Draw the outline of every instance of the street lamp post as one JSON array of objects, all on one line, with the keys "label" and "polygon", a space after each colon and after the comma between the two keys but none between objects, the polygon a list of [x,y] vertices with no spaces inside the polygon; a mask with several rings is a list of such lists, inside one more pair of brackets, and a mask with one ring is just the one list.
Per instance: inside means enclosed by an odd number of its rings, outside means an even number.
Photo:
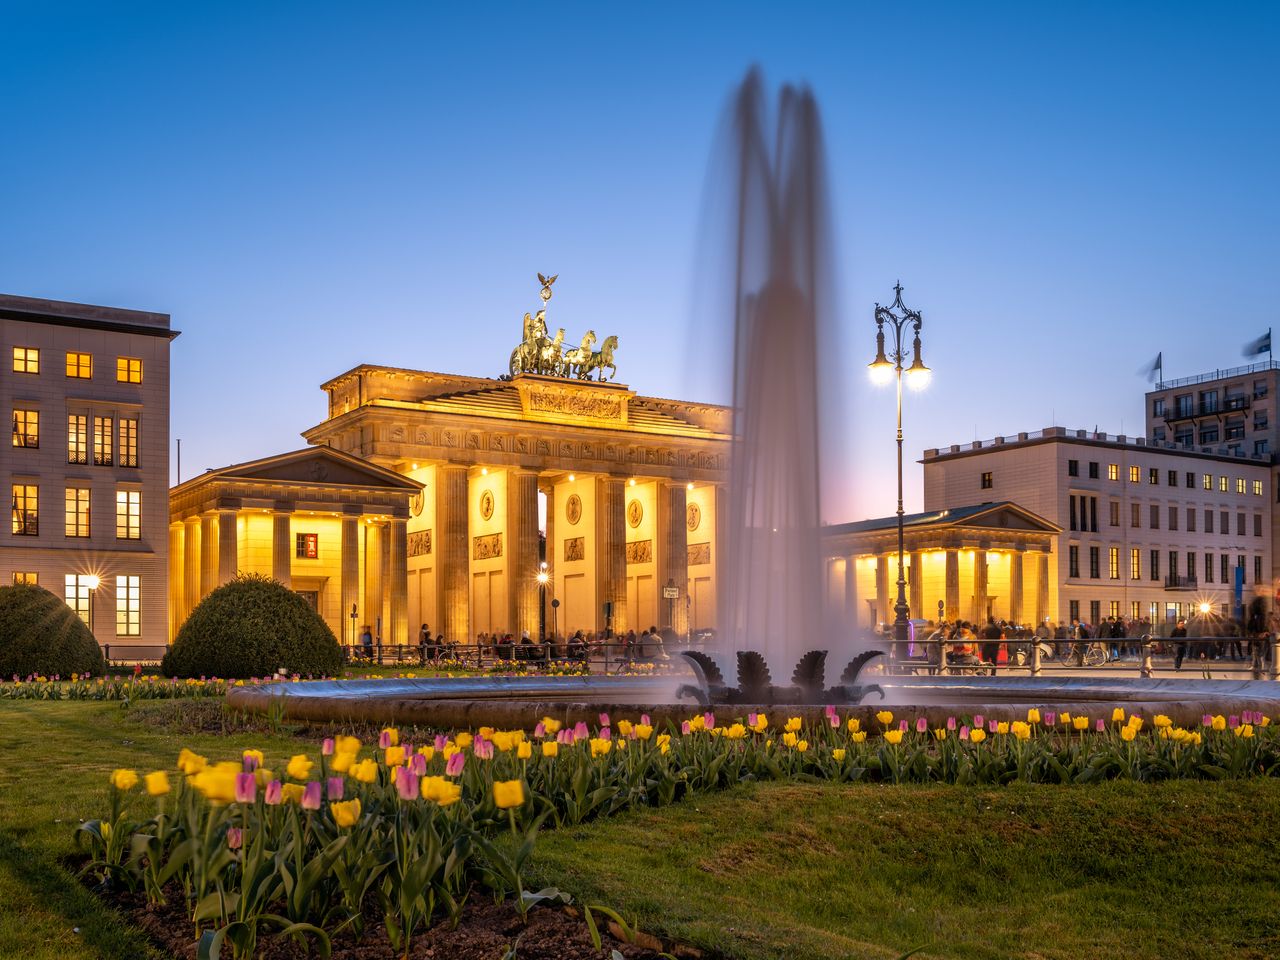
[{"label": "street lamp post", "polygon": [[539,612],[539,643],[545,643],[546,639],[546,591],[549,580],[549,575],[546,562],[542,562],[536,578],[539,588],[540,595]]},{"label": "street lamp post", "polygon": [[[894,641],[900,644],[907,642],[909,609],[906,598],[904,551],[902,390],[905,353],[903,342],[904,329],[909,325],[913,328],[912,363],[905,371],[908,385],[916,390],[923,389],[930,380],[931,370],[922,363],[920,333],[922,322],[921,312],[906,308],[901,299],[902,287],[899,282],[895,287],[895,302],[886,308],[876,303],[875,311],[877,354],[869,369],[873,383],[883,385],[896,377],[897,508],[898,556],[897,599],[894,609]],[[892,350],[886,355],[885,327],[887,323],[892,335]]]}]

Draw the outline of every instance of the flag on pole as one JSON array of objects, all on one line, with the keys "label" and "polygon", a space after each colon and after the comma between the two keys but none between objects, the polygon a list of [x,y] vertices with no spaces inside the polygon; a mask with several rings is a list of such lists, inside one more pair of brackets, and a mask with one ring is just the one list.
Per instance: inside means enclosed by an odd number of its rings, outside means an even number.
[{"label": "flag on pole", "polygon": [[1143,376],[1150,382],[1157,382],[1162,379],[1162,350],[1152,362],[1139,370],[1138,373]]},{"label": "flag on pole", "polygon": [[1266,334],[1245,345],[1243,354],[1246,358],[1260,355],[1264,353],[1270,354],[1272,351],[1271,330],[1269,329]]}]

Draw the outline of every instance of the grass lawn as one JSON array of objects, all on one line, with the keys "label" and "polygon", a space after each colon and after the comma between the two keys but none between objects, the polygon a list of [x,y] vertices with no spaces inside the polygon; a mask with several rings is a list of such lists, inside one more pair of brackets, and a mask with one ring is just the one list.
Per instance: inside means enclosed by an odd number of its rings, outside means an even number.
[{"label": "grass lawn", "polygon": [[[741,959],[892,958],[923,943],[932,945],[919,956],[969,958],[1126,958],[1266,958],[1280,955],[1280,844],[1272,821],[1280,805],[1280,779],[1242,782],[987,789],[773,784],[747,786],[654,812],[642,812],[541,837],[532,878],[640,917],[641,925]],[[10,701],[0,708],[0,958],[154,958],[146,943],[78,884],[60,862],[71,850],[74,823],[105,811],[107,774],[116,767],[170,768],[182,745],[224,759],[246,746],[262,747],[271,761],[298,751],[298,743],[285,735],[188,733],[130,721],[117,703]],[[147,704],[134,709],[162,714],[173,704]]]}]

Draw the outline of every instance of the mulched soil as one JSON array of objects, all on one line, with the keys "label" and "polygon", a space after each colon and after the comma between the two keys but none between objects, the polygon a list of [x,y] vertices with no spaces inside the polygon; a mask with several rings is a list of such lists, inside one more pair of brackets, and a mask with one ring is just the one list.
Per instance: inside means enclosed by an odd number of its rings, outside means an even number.
[{"label": "mulched soil", "polygon": [[[514,945],[516,960],[608,960],[617,954],[628,960],[660,960],[662,951],[680,958],[702,958],[701,952],[682,945],[665,944],[641,933],[638,944],[626,944],[605,930],[606,917],[596,916],[602,939],[602,951],[594,948],[585,921],[576,908],[533,908],[524,926],[510,902],[495,904],[490,897],[475,896],[468,902],[456,928],[443,923],[415,936],[409,956],[415,960],[503,960]],[[97,891],[132,923],[144,931],[160,950],[180,960],[195,960],[196,950],[191,921],[182,906],[181,891],[175,888],[169,895],[166,906],[148,907],[144,895]],[[382,925],[374,916],[368,916],[364,935],[358,938],[348,931],[333,938],[333,960],[398,960],[403,955],[393,950]],[[259,941],[256,957],[262,960],[296,960],[317,955],[293,940],[264,935]],[[223,949],[224,956],[230,956],[229,946]]]}]

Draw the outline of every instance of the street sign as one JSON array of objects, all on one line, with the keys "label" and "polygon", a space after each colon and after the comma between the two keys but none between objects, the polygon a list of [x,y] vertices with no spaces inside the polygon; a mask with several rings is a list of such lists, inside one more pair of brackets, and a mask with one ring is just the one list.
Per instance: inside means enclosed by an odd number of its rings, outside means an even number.
[{"label": "street sign", "polygon": [[674,586],[663,586],[663,598],[671,600],[679,598],[679,588]]}]

